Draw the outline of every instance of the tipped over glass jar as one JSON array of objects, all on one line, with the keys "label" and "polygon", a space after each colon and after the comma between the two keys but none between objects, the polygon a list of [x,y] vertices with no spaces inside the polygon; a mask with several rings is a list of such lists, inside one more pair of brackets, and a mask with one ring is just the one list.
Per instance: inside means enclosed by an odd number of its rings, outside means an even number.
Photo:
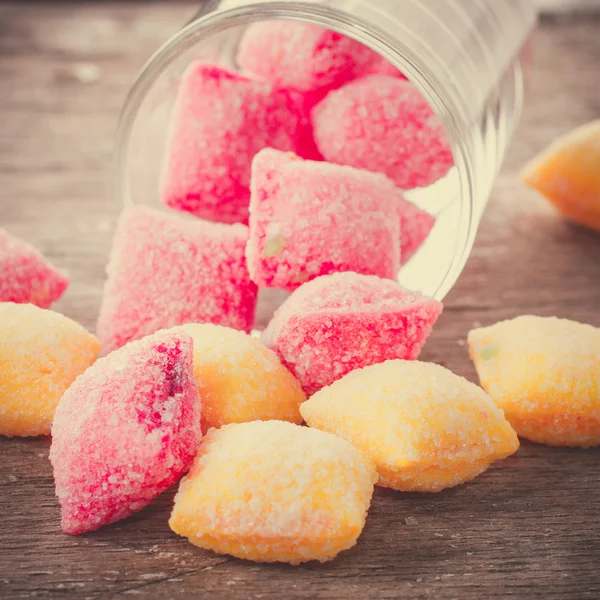
[{"label": "tipped over glass jar", "polygon": [[139,203],[158,206],[162,204],[160,190],[171,117],[181,76],[192,63],[202,61],[238,71],[237,57],[240,41],[248,27],[257,22],[279,20],[313,24],[354,39],[377,53],[399,70],[419,91],[439,118],[453,155],[453,165],[446,175],[432,185],[405,191],[406,198],[435,215],[436,223],[427,240],[399,273],[399,283],[440,300],[446,295],[460,274],[470,253],[481,217],[509,140],[520,114],[523,91],[522,54],[536,20],[536,12],[530,0],[217,0],[205,3],[195,18],[163,46],[145,66],[129,95],[122,115],[117,142],[117,191],[125,203]]}]

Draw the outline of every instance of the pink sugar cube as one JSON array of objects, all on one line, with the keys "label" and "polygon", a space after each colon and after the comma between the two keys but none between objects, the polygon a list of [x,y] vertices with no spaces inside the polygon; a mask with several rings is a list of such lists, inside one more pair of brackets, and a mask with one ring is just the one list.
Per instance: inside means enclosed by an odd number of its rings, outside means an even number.
[{"label": "pink sugar cube", "polygon": [[178,480],[188,469],[200,444],[200,398],[193,374],[193,344],[191,338],[181,330],[159,332],[100,359],[73,383],[61,399],[54,418],[50,456],[53,467],[57,495],[61,505],[62,529],[66,533],[75,535],[95,530],[102,526],[124,518],[141,509]]},{"label": "pink sugar cube", "polygon": [[312,24],[290,21],[263,21],[252,24],[248,27],[240,43],[237,60],[240,67],[254,76],[268,81],[277,86],[293,88],[305,92],[326,92],[362,74],[379,55],[363,44],[341,34]]},{"label": "pink sugar cube", "polygon": [[445,175],[453,164],[452,153],[440,121],[415,86],[407,80],[383,75],[370,75],[349,83],[338,90],[329,93],[312,111],[314,135],[318,148],[327,161],[384,173],[403,190],[430,185]]},{"label": "pink sugar cube", "polygon": [[186,71],[181,80],[173,116],[166,168],[163,178],[162,197],[165,204],[172,208],[188,212],[205,219],[229,223],[246,221],[248,213],[251,158],[261,149],[268,146],[284,150],[294,151],[309,158],[320,157],[314,143],[308,112],[310,107],[305,106],[303,95],[292,90],[276,89],[267,83],[254,81],[216,66],[195,63]]},{"label": "pink sugar cube", "polygon": [[299,380],[305,392],[311,394],[332,383],[353,370],[392,359],[416,359],[444,306],[436,300],[408,290],[394,282],[376,277],[347,272],[323,276],[302,286],[289,297],[275,314],[262,336],[263,343],[277,353],[284,364]]},{"label": "pink sugar cube", "polygon": [[323,162],[303,161],[294,155],[266,148],[258,153],[253,162],[250,213],[250,235],[246,251],[249,272],[253,281],[264,287],[277,287],[293,290],[306,281],[331,272],[350,270],[395,279],[399,269],[399,224],[397,204],[402,201],[402,195],[385,176],[364,171]]},{"label": "pink sugar cube", "polygon": [[249,332],[253,323],[257,292],[256,285],[249,280],[244,254],[249,229],[242,224],[226,225],[161,213],[142,206],[133,206],[125,209],[120,220],[107,272],[108,276],[96,331],[106,353],[161,329],[191,322],[200,323],[206,322],[231,327]]},{"label": "pink sugar cube", "polygon": [[42,308],[47,308],[62,296],[69,283],[68,279],[54,268],[32,245],[11,235],[0,227],[0,302],[12,302],[21,304],[30,303]]},{"label": "pink sugar cube", "polygon": [[412,257],[426,240],[436,221],[435,217],[426,211],[418,207],[403,197],[401,201],[397,203],[398,216],[400,221],[400,229],[401,233],[400,242],[400,249],[401,265],[406,264]]}]

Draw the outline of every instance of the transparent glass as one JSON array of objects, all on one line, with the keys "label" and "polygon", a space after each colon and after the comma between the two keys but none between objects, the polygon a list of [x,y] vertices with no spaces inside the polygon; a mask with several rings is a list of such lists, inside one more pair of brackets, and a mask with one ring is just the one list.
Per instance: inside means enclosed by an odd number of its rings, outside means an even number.
[{"label": "transparent glass", "polygon": [[509,139],[520,114],[523,89],[523,79],[520,57],[537,18],[531,0],[283,0],[266,2],[262,0],[213,0],[204,4],[197,17],[163,46],[146,65],[130,93],[123,112],[117,139],[117,191],[123,201],[159,205],[159,189],[170,116],[180,75],[192,61],[202,59],[235,69],[236,48],[245,27],[258,20],[273,19],[297,20],[317,24],[351,37],[370,47],[395,65],[418,87],[442,121],[454,154],[455,166],[446,177],[427,188],[411,191],[406,196],[436,215],[437,222],[427,241],[399,274],[400,283],[442,300],[456,281],[470,253],[478,226]]}]

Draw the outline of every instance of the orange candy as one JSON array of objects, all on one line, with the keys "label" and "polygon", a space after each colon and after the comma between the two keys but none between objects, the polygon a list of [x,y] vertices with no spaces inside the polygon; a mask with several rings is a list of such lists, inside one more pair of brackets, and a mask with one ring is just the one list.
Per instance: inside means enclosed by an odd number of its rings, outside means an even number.
[{"label": "orange candy", "polygon": [[434,492],[466,482],[485,471],[491,463],[515,453],[519,445],[517,436],[493,402],[480,388],[438,365],[416,361],[392,360],[354,371],[314,395],[301,406],[301,413],[309,425],[340,436],[361,450],[374,462],[379,474],[379,485],[402,491]]},{"label": "orange candy", "polygon": [[557,139],[543,152],[528,164],[522,174],[523,181],[544,195],[565,217],[578,224],[600,231],[600,119],[584,125]]},{"label": "orange candy", "polygon": [[61,397],[70,384],[96,360],[100,347],[98,340],[77,323],[58,313],[28,304],[0,303],[0,435],[11,436],[34,436],[50,434],[54,413]]},{"label": "orange candy", "polygon": [[212,430],[203,438],[199,452],[189,473],[181,482],[169,523],[173,531],[188,538],[190,542],[203,548],[259,562],[287,562],[293,564],[314,560],[325,561],[333,559],[338,553],[354,546],[364,526],[376,476],[373,465],[356,448],[334,435],[281,421],[256,421],[248,423],[227,425],[219,430]]},{"label": "orange candy", "polygon": [[202,401],[202,430],[204,434],[212,427],[217,428],[230,423],[277,419],[302,424],[299,405],[307,399],[298,381],[282,363],[274,352],[266,347],[257,339],[238,330],[211,324],[189,324],[181,327],[194,341],[194,373]]},{"label": "orange candy", "polygon": [[482,385],[505,414],[508,420],[520,436],[535,442],[549,445],[585,447],[600,445],[600,329],[565,319],[522,316],[487,327],[472,330],[468,337],[470,355],[475,364]]}]

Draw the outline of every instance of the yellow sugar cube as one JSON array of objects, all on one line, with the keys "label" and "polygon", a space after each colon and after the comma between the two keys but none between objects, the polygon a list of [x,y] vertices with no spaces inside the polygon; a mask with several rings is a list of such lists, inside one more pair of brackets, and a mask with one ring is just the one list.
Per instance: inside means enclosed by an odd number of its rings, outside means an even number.
[{"label": "yellow sugar cube", "polygon": [[354,371],[314,395],[301,406],[301,413],[310,426],[339,435],[361,450],[374,462],[379,475],[379,485],[403,491],[435,492],[466,482],[486,470],[491,463],[514,453],[519,446],[517,436],[494,403],[480,388],[437,364],[415,361],[392,360]]},{"label": "yellow sugar cube", "polygon": [[302,423],[299,405],[307,399],[298,381],[282,363],[274,352],[266,347],[258,340],[243,332],[226,327],[210,324],[191,324],[180,327],[194,340],[194,373],[202,401],[202,430],[205,434],[211,427],[218,428],[225,424],[274,419]]},{"label": "yellow sugar cube", "polygon": [[354,546],[364,526],[376,476],[373,465],[355,448],[340,438],[323,432],[281,421],[257,421],[248,423],[227,425],[219,430],[211,430],[203,440],[198,454],[189,473],[181,482],[169,523],[173,530],[203,548],[259,562],[287,562],[293,564],[314,560],[325,561],[333,559],[338,553]]},{"label": "yellow sugar cube", "polygon": [[472,330],[468,337],[469,350],[479,375],[481,383],[499,407],[504,410],[506,417],[521,437],[546,445],[585,447],[600,445],[600,329],[566,319],[521,316],[491,326]]},{"label": "yellow sugar cube", "polygon": [[7,436],[34,436],[50,434],[53,417],[60,398],[73,381],[95,361],[100,349],[98,340],[77,323],[58,313],[29,304],[0,303],[0,434]]}]

